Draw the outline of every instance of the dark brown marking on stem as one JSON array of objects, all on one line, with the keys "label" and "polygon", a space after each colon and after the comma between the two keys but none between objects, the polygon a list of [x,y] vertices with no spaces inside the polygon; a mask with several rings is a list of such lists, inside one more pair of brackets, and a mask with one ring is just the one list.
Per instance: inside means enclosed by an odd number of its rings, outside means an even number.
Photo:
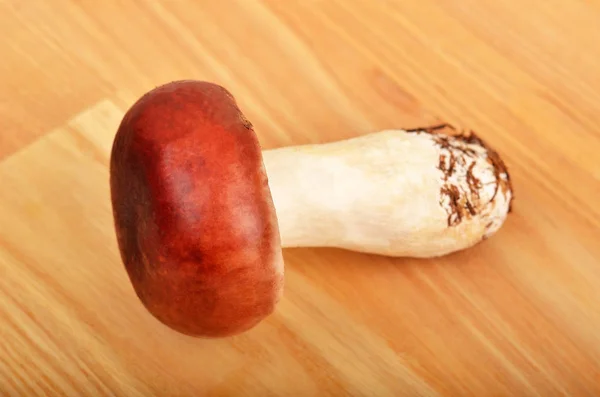
[{"label": "dark brown marking on stem", "polygon": [[[460,130],[447,123],[405,130],[410,133],[426,133],[432,135],[437,145],[446,152],[440,155],[438,168],[443,172],[445,184],[441,189],[441,195],[449,198],[448,225],[453,226],[459,224],[466,215],[473,216],[477,214],[477,210],[481,207],[479,190],[484,184],[472,173],[476,162],[472,161],[468,168],[466,175],[469,192],[461,192],[457,186],[447,183],[456,170],[456,164],[466,165],[465,157],[474,157],[478,153],[466,145],[476,145],[485,149],[487,153],[487,160],[492,167],[495,181],[495,190],[489,202],[493,202],[499,190],[504,194],[511,192],[508,212],[512,212],[512,205],[514,197],[512,185],[507,167],[498,153],[488,145],[471,130]],[[461,198],[465,201],[464,205],[459,204]]]},{"label": "dark brown marking on stem", "polygon": [[[509,203],[509,207],[508,212],[512,212],[512,207],[514,196],[514,192],[512,186],[512,182],[506,166],[499,154],[495,151],[488,149],[488,156],[487,161],[491,164],[494,171],[494,175],[496,182],[496,188],[491,200],[493,200],[500,189],[501,189],[503,194],[506,194],[507,192],[511,192],[511,199]],[[503,175],[506,178],[502,178]]]},{"label": "dark brown marking on stem", "polygon": [[442,153],[439,157],[439,161],[438,168],[443,172],[446,174],[446,156],[443,154]]},{"label": "dark brown marking on stem", "polygon": [[462,220],[464,215],[464,209],[460,202],[461,193],[457,186],[451,184],[447,184],[441,188],[441,193],[446,196],[449,200],[450,211],[447,220],[448,226],[455,226],[459,224]]},{"label": "dark brown marking on stem", "polygon": [[470,201],[467,200],[465,204],[465,205],[469,212],[471,216],[474,216],[476,213],[475,208],[474,210],[473,206]]},{"label": "dark brown marking on stem", "polygon": [[446,181],[447,180],[449,176],[453,174],[456,162],[456,158],[453,152],[451,150],[450,153],[450,160],[449,167],[445,176]]},{"label": "dark brown marking on stem", "polygon": [[450,124],[446,123],[442,123],[440,124],[427,127],[417,128],[416,128],[405,130],[408,132],[423,132],[432,133],[435,131],[440,130],[446,128],[452,128]]},{"label": "dark brown marking on stem", "polygon": [[479,198],[479,190],[482,186],[482,184],[480,180],[473,174],[473,169],[476,164],[474,160],[470,165],[467,171],[466,176],[468,185],[471,193]]}]

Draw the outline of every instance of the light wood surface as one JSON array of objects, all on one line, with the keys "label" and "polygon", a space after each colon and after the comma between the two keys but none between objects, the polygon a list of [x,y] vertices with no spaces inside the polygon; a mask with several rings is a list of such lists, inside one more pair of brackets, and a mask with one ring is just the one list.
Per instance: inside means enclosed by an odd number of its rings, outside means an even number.
[{"label": "light wood surface", "polygon": [[[432,0],[183,1],[0,0],[0,371],[0,395],[139,396],[600,396],[600,247],[596,244],[600,227],[600,3],[595,0],[458,1]],[[159,324],[138,302],[118,255],[110,210],[107,161],[112,139],[124,111],[141,94],[161,83],[184,78],[209,80],[228,87],[254,125],[264,148],[338,140],[387,128],[408,128],[445,120],[476,131],[502,154],[510,169],[516,195],[513,212],[499,234],[469,250],[435,260],[396,259],[332,249],[286,249],[286,293],[275,314],[252,331],[231,339],[203,340],[182,336]]]}]

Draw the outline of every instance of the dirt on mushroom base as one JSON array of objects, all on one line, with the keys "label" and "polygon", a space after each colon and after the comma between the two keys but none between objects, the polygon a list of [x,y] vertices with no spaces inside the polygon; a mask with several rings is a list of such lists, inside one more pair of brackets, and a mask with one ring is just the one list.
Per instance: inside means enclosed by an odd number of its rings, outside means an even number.
[{"label": "dirt on mushroom base", "polygon": [[[447,221],[450,228],[456,226],[464,220],[487,211],[491,211],[493,202],[499,192],[505,197],[509,194],[508,212],[512,212],[512,203],[514,196],[508,169],[498,153],[489,146],[471,130],[460,130],[449,124],[441,124],[427,127],[408,129],[406,133],[423,134],[430,134],[441,151],[439,158],[438,169],[444,174],[444,183],[440,190],[440,204],[446,211],[448,215]],[[482,159],[482,154],[493,171],[493,181],[483,182],[481,177],[477,177],[474,172],[478,159]],[[483,201],[481,195],[482,189],[491,183],[494,185],[494,191],[490,198]],[[487,231],[494,226],[491,220],[486,227]],[[489,235],[485,232],[484,239]]]}]

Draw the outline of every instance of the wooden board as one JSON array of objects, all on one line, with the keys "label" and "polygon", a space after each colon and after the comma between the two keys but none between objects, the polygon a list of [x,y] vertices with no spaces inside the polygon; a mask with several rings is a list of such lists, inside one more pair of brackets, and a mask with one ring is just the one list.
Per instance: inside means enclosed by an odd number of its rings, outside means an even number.
[{"label": "wooden board", "polygon": [[[508,1],[477,0],[369,1],[360,0],[256,1],[40,1],[0,0],[0,341],[0,395],[239,396],[592,396],[600,394],[600,247],[596,244],[600,227],[600,72],[600,3],[594,0]],[[471,128],[498,149],[510,167],[516,193],[513,213],[499,234],[469,250],[435,260],[395,259],[331,249],[286,249],[286,291],[276,313],[252,331],[231,339],[203,340],[182,336],[161,325],[142,308],[132,289],[118,255],[110,211],[107,160],[112,139],[123,112],[141,94],[161,83],[184,78],[210,80],[228,87],[254,125],[264,148],[338,140],[387,128],[413,127],[443,120]]]}]

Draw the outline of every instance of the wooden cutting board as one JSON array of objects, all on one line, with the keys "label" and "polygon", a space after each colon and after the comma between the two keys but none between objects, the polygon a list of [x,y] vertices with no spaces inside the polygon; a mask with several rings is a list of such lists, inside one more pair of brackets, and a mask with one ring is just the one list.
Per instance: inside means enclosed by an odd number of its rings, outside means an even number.
[{"label": "wooden cutting board", "polygon": [[[0,395],[139,396],[595,396],[600,395],[600,246],[596,244],[600,230],[600,68],[600,3],[594,0],[510,1],[475,0],[371,1],[358,0],[256,1],[70,1],[0,0],[0,371]],[[474,130],[500,152],[510,168],[516,194],[513,213],[498,235],[466,251],[433,260],[396,259],[332,249],[286,249],[286,290],[276,313],[252,331],[231,339],[198,340],[172,332],[152,318],[137,300],[118,255],[110,210],[107,162],[112,139],[125,109],[144,92],[165,82],[184,78],[208,80],[227,86],[254,125],[264,148],[339,140],[387,128],[408,128],[444,120]]]}]

